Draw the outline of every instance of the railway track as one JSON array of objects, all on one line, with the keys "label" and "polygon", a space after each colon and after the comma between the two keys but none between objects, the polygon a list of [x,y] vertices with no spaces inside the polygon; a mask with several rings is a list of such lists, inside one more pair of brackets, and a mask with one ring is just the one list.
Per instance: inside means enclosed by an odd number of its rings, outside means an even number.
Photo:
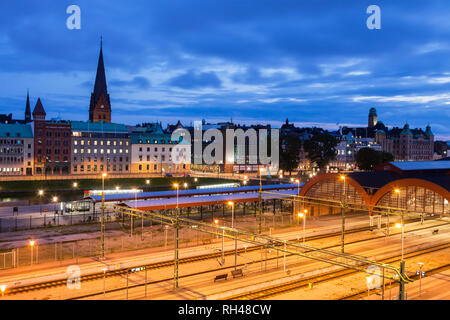
[{"label": "railway track", "polygon": [[[290,282],[273,286],[249,293],[245,293],[228,297],[223,300],[259,300],[266,299],[282,294],[294,291],[303,288],[308,287],[311,282],[315,284],[337,279],[346,276],[358,273],[358,271],[347,269],[338,269],[340,270],[324,273],[319,275],[292,281]],[[420,250],[406,254],[405,255],[406,259],[450,248],[450,244],[442,244],[429,248]],[[380,262],[391,263],[400,261],[401,255],[397,255],[379,260]],[[355,299],[364,294],[367,294],[367,290],[347,296],[343,299]],[[435,269],[438,270],[448,267],[450,265],[446,265]],[[411,276],[410,278],[415,278],[415,276]]]},{"label": "railway track", "polygon": [[[356,293],[350,294],[343,297],[338,300],[358,300],[363,297],[368,295],[367,294],[367,290],[363,290]],[[450,267],[450,263],[445,265],[434,268],[426,270],[423,270],[428,276],[448,270]],[[410,273],[412,274],[408,274],[408,278],[416,280],[419,279],[419,275],[418,275],[414,273]],[[385,287],[389,286],[390,289],[398,287],[398,284],[394,283],[390,283],[385,285]],[[376,290],[381,291],[381,288]]]},{"label": "railway track", "polygon": [[[9,288],[5,295],[13,295],[35,291],[45,289],[55,288],[61,286],[65,286],[67,283],[67,278],[39,283]],[[110,270],[105,273],[101,272],[81,276],[80,282],[87,282],[102,279],[105,277],[108,278],[125,275],[132,267],[115,270]],[[179,264],[183,264],[202,261],[221,257],[221,253],[218,252],[208,254],[190,257],[182,258],[179,260]],[[135,269],[150,270],[173,266],[173,261],[171,260],[156,263],[141,265],[133,267]],[[335,232],[322,235],[318,235],[307,237],[306,241],[320,240],[337,236],[342,234],[339,232]],[[238,249],[238,254],[246,252],[246,253],[258,250],[265,246],[253,246],[251,247]],[[373,229],[373,227],[362,227],[348,230],[345,234],[349,234],[361,232]],[[447,223],[425,227],[406,231],[405,233],[418,231],[431,228],[435,228],[441,226],[449,224]],[[368,239],[362,239],[349,242],[345,244],[352,244],[375,239],[383,238],[386,236],[379,236]],[[224,256],[234,255],[235,250],[229,250],[224,252]],[[335,247],[336,245],[325,247],[322,249],[329,249]],[[223,268],[215,270],[210,271],[212,272],[224,269]],[[296,238],[290,241],[297,241],[297,238]],[[277,259],[275,258],[270,258],[266,261],[273,259]],[[286,255],[290,256],[291,254]]]}]

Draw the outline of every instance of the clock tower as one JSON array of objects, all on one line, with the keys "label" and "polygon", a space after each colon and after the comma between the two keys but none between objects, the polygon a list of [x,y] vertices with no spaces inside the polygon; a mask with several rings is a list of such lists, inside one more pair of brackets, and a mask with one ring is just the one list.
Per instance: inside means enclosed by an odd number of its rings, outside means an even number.
[{"label": "clock tower", "polygon": [[106,79],[103,59],[102,48],[102,42],[101,40],[100,53],[98,63],[96,78],[94,86],[94,90],[91,96],[89,112],[89,120],[92,122],[98,122],[103,121],[109,123],[111,122],[111,109],[110,98],[107,89]]}]

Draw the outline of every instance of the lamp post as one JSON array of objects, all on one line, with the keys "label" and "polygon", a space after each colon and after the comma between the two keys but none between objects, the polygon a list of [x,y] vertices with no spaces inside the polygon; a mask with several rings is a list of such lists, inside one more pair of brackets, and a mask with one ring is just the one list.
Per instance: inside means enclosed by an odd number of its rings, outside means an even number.
[{"label": "lamp post", "polygon": [[44,192],[43,190],[39,190],[38,192],[40,205],[40,213],[42,216],[42,197],[44,193]]},{"label": "lamp post", "polygon": [[[402,218],[401,223],[396,223],[396,228],[401,228],[401,239],[402,247],[400,267],[400,273],[405,276],[406,265],[404,259],[404,230],[403,215],[401,216]],[[406,292],[405,283],[403,279],[400,279],[399,290],[399,300],[405,300],[406,298]]]},{"label": "lamp post", "polygon": [[4,296],[4,292],[6,291],[7,286],[5,285],[1,285],[0,288],[1,294],[2,292],[2,298]]},{"label": "lamp post", "polygon": [[306,238],[305,227],[306,221],[307,209],[305,209],[303,213],[301,212],[298,213],[298,217],[303,219],[303,244],[305,244],[305,236]]},{"label": "lamp post", "polygon": [[298,189],[298,196],[300,191],[299,188],[300,181],[298,178],[295,182],[297,183]]},{"label": "lamp post", "polygon": [[[235,233],[235,271],[237,268],[237,233]],[[230,201],[229,200],[228,205],[230,205],[232,209],[232,226],[230,227],[234,228],[234,202]]]},{"label": "lamp post", "polygon": [[104,211],[105,208],[104,203],[104,180],[107,175],[107,173],[102,173],[102,198],[101,217],[101,259],[104,259],[105,257],[105,230]]},{"label": "lamp post", "polygon": [[76,188],[78,187],[78,183],[77,182],[73,182],[73,188],[77,189]]},{"label": "lamp post", "polygon": [[342,226],[341,245],[341,252],[344,253],[345,239],[345,219],[346,199],[346,186],[345,179],[346,179],[345,175],[341,175],[340,178],[343,182],[343,192],[341,208],[342,220]]},{"label": "lamp post", "polygon": [[259,171],[259,222],[258,233],[261,234],[262,230],[262,179],[261,175],[262,175],[263,168],[260,168]]},{"label": "lamp post", "polygon": [[229,200],[228,205],[231,206],[232,210],[232,222],[231,227],[234,228],[234,202],[230,201]]},{"label": "lamp post", "polygon": [[32,267],[33,263],[33,248],[35,244],[35,241],[34,240],[30,240],[29,243],[31,251],[31,262],[30,264]]},{"label": "lamp post", "polygon": [[401,261],[405,260],[404,259],[404,232],[403,215],[402,217],[402,222],[400,223],[396,223],[395,227],[397,228],[401,228]]},{"label": "lamp post", "polygon": [[178,277],[179,249],[178,247],[179,243],[179,198],[178,200],[179,192],[179,184],[175,182],[174,187],[175,187],[177,191],[176,212],[175,235],[175,248],[174,269],[174,290],[178,288]]},{"label": "lamp post", "polygon": [[56,203],[58,200],[58,199],[55,195],[52,199],[55,204],[54,205],[54,212],[56,213],[57,210]]},{"label": "lamp post", "polygon": [[425,263],[420,262],[418,263],[419,267],[419,298],[421,295],[421,283],[422,275],[422,271],[421,271],[424,264]]}]

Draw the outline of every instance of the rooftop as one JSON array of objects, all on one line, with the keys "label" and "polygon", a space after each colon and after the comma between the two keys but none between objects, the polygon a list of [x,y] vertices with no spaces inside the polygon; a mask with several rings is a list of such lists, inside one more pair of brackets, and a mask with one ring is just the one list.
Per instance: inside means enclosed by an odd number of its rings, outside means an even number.
[{"label": "rooftop", "polygon": [[0,123],[0,137],[5,138],[33,138],[33,135],[32,130],[30,125],[20,124],[4,124]]},{"label": "rooftop", "polygon": [[101,132],[124,133],[128,133],[127,127],[125,125],[121,124],[102,122],[104,121],[97,122],[85,121],[73,121],[71,122],[72,126],[72,131],[93,132]]},{"label": "rooftop", "polygon": [[429,170],[450,170],[450,161],[399,161],[395,162],[390,162],[390,164],[398,168],[403,171]]}]

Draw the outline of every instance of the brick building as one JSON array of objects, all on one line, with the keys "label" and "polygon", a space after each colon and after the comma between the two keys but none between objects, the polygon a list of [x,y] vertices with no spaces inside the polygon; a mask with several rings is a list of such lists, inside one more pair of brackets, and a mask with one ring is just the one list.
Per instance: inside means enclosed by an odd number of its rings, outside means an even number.
[{"label": "brick building", "polygon": [[46,113],[39,97],[34,109],[33,114],[34,150],[34,166],[36,175],[58,175],[70,173],[71,147],[71,125],[68,121],[52,119],[53,120],[46,120]]}]

